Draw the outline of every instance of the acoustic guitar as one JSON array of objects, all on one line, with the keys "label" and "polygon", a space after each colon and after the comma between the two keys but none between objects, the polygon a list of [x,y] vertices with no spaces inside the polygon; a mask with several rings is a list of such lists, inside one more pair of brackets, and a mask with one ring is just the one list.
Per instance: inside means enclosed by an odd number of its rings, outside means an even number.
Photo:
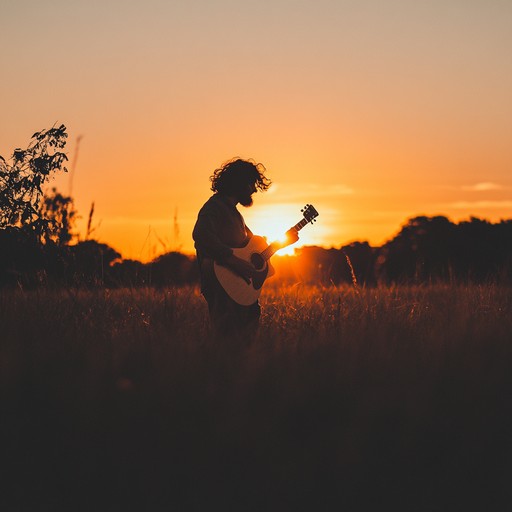
[{"label": "acoustic guitar", "polygon": [[[266,279],[275,273],[275,272],[269,260],[277,251],[287,245],[275,241],[269,245],[264,237],[253,235],[249,240],[246,246],[239,248],[233,248],[233,254],[237,257],[251,263],[254,267],[256,271],[253,277],[248,280],[248,281],[227,267],[217,262],[214,263],[214,272],[219,282],[228,295],[236,302],[241,305],[250,305],[256,302],[260,295],[262,287]],[[299,231],[309,223],[313,223],[319,214],[312,205],[308,204],[301,211],[303,215],[302,219],[289,230]]]}]

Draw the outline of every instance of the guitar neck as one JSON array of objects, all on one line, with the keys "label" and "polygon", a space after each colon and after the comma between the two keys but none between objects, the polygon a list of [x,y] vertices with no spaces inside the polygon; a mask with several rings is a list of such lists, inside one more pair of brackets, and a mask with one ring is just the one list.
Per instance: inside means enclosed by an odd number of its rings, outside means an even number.
[{"label": "guitar neck", "polygon": [[261,255],[265,261],[269,260],[281,247],[277,242],[274,242],[269,245],[262,253],[261,251]]},{"label": "guitar neck", "polygon": [[309,221],[305,218],[304,218],[296,224],[292,229],[299,231],[309,223]]}]

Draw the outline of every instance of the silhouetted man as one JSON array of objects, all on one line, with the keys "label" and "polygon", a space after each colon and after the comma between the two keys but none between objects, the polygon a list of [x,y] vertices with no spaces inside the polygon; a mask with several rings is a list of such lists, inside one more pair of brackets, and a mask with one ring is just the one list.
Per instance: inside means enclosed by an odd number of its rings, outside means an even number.
[{"label": "silhouetted man", "polygon": [[[244,247],[253,235],[236,207],[238,203],[247,207],[253,204],[252,195],[259,190],[266,191],[272,182],[264,175],[265,169],[262,164],[240,159],[234,159],[225,163],[210,176],[211,189],[214,193],[200,210],[193,232],[201,279],[201,291],[208,304],[211,327],[216,335],[227,336],[249,336],[257,331],[260,315],[260,306],[258,301],[249,306],[242,306],[232,300],[219,283],[214,273],[213,267],[214,261],[227,267],[245,279],[249,279],[254,275],[255,269],[252,264],[234,255],[232,249]],[[289,234],[289,243],[293,243],[299,238],[295,231]]]}]

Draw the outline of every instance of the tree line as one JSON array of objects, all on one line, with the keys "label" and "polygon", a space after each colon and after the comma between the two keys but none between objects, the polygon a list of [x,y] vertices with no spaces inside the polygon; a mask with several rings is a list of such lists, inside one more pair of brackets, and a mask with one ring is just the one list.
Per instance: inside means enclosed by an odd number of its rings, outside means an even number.
[{"label": "tree line", "polygon": [[[67,137],[66,127],[62,125],[35,133],[27,149],[16,149],[8,161],[0,156],[0,287],[77,286],[93,287],[98,286],[115,287],[184,285],[199,283],[199,274],[195,258],[178,252],[169,252],[148,263],[125,259],[110,246],[90,238],[92,231],[90,217],[85,240],[80,240],[73,227],[77,217],[72,198],[61,194],[55,189],[45,193],[44,187],[56,172],[68,172],[64,165],[67,159],[63,151]],[[512,282],[512,219],[494,223],[473,217],[466,221],[454,223],[444,216],[417,216],[408,220],[393,238],[381,246],[372,248],[367,241],[359,241],[338,248],[306,247],[298,249],[295,256],[274,257],[272,261],[277,270],[276,278],[284,282],[300,282],[326,285],[348,283],[355,285],[373,286],[382,283],[481,282],[493,280],[508,283]]]},{"label": "tree line", "polygon": [[302,275],[304,281],[312,283],[333,284],[350,283],[372,286],[380,283],[389,284],[455,283],[472,282],[477,283],[497,281],[512,284],[512,220],[505,220],[495,223],[474,217],[459,223],[454,223],[444,216],[416,216],[408,220],[393,238],[381,246],[373,247],[366,242],[355,242],[337,249],[326,249],[319,247],[306,247],[300,250],[298,257],[290,259],[280,270],[289,280]]}]

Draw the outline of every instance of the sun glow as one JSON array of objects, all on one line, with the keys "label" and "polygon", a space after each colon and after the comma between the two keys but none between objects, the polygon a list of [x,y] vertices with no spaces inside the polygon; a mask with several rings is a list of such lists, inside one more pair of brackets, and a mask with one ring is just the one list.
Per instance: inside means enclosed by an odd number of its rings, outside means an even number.
[{"label": "sun glow", "polygon": [[[276,204],[272,205],[266,205],[263,209],[249,215],[244,213],[248,225],[254,234],[266,237],[268,243],[276,242],[284,242],[286,239],[286,232],[298,223],[303,218],[300,211],[301,207],[294,204]],[[299,233],[299,241],[278,251],[277,255],[293,255],[296,248],[309,243],[307,229]]]},{"label": "sun glow", "polygon": [[[269,244],[274,242],[281,243],[286,243],[286,231],[292,226],[277,226],[275,227],[271,226],[265,231],[269,234],[263,235],[266,237]],[[277,255],[294,255],[294,250],[298,242],[296,243],[282,248],[278,250]]]}]

